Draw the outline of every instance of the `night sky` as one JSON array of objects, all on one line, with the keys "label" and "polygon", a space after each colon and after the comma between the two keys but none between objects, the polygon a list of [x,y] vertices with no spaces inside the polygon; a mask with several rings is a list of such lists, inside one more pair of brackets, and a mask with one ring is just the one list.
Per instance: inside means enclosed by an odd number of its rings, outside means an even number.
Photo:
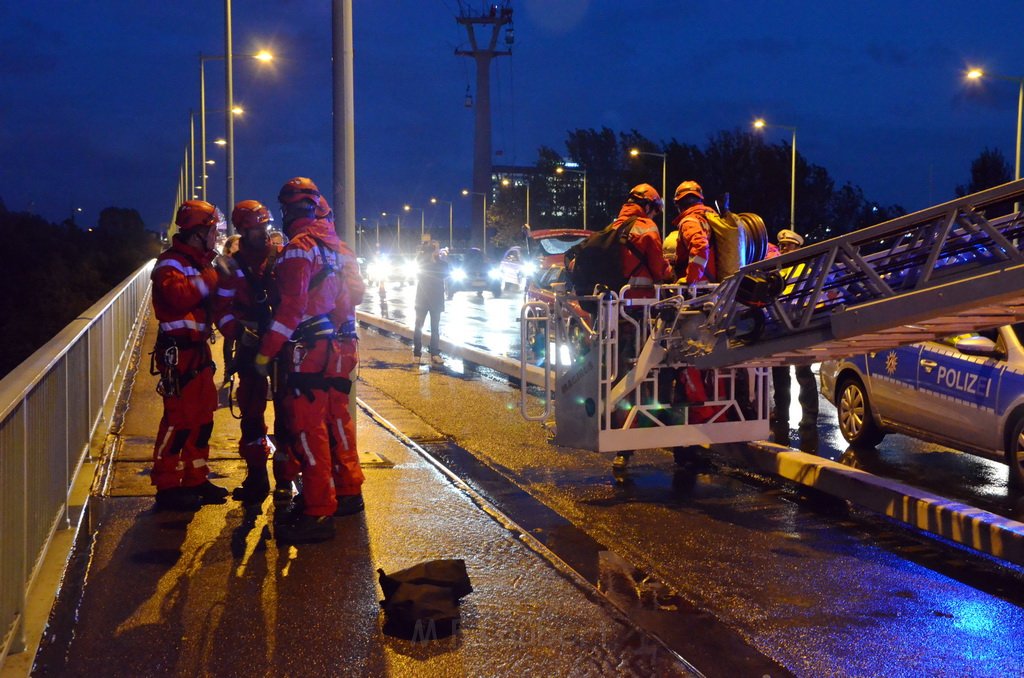
[{"label": "night sky", "polygon": [[[541,144],[563,151],[566,131],[577,128],[635,129],[655,140],[703,144],[719,130],[747,129],[755,117],[798,128],[797,149],[811,162],[825,167],[839,184],[848,181],[863,188],[868,199],[913,210],[952,198],[956,185],[968,183],[970,163],[986,147],[999,148],[1013,167],[1018,84],[1002,80],[968,85],[961,76],[969,64],[1015,78],[1024,75],[1019,39],[1024,7],[1018,0],[954,1],[701,1],[514,0],[514,55],[497,59],[492,73],[495,163],[532,165]],[[223,3],[215,0],[34,0],[0,3],[0,196],[10,210],[31,210],[58,222],[80,207],[79,224],[92,224],[103,206],[137,207],[150,228],[160,228],[172,214],[179,166],[188,135],[188,111],[199,107],[198,54],[224,53]],[[452,54],[466,39],[454,0],[354,0],[357,218],[401,209],[401,204],[427,205],[426,219],[447,224],[447,207],[429,207],[431,195],[456,202],[456,223],[469,218],[469,203],[458,191],[471,183],[473,111],[464,106],[466,88],[474,86],[473,60]],[[256,198],[272,206],[279,186],[292,175],[309,175],[327,190],[331,184],[331,3],[326,0],[234,0],[235,53],[269,48],[279,57],[271,67],[235,60],[235,98],[248,112],[236,124],[236,199]],[[224,109],[223,62],[207,63],[207,108]],[[224,201],[223,151],[209,144],[211,202]],[[208,115],[209,139],[223,135],[223,113]],[[767,130],[769,142],[789,141],[789,131]],[[651,183],[660,184],[660,162],[651,157]]]}]

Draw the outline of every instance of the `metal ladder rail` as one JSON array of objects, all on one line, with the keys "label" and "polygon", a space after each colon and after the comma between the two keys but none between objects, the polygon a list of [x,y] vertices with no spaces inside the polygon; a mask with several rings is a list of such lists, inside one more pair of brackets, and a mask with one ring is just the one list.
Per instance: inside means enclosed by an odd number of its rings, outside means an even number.
[{"label": "metal ladder rail", "polygon": [[[709,298],[696,301],[711,309],[703,329],[705,345],[713,348],[695,356],[695,362],[707,367],[731,364],[772,353],[772,343],[786,350],[807,348],[830,337],[833,315],[855,306],[887,299],[1024,262],[1019,248],[1024,244],[1024,214],[1010,214],[990,222],[979,213],[980,208],[1024,196],[1024,179],[991,189],[815,245],[781,257],[751,264],[723,283]],[[751,312],[736,300],[742,275],[788,271],[784,292],[765,311],[765,329],[757,342],[736,341],[737,322]],[[893,317],[890,324],[900,325],[900,319]]]}]

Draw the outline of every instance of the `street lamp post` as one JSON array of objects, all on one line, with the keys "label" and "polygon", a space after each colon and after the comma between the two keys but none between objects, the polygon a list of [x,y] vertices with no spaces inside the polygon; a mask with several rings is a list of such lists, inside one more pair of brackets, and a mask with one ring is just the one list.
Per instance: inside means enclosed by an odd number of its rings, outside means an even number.
[{"label": "street lamp post", "polygon": [[[201,157],[203,168],[201,187],[202,200],[207,200],[207,188],[205,168],[209,163],[206,157],[206,115],[207,111],[205,89],[205,62],[213,60],[225,60],[225,55],[204,55],[200,52],[199,56],[200,70],[200,117]],[[238,54],[233,56],[252,58],[263,63],[273,61],[273,54],[265,50],[252,54]],[[233,154],[230,150],[233,146],[233,125],[228,134],[228,141],[225,145],[229,146],[229,156],[231,179],[230,184],[233,188]],[[238,108],[233,105],[233,91],[226,107],[228,120],[233,120],[232,115],[237,115]],[[233,209],[233,204],[228,206]]]},{"label": "street lamp post", "polygon": [[795,197],[796,175],[796,166],[797,152],[796,137],[797,127],[766,123],[764,119],[756,119],[753,124],[754,128],[759,130],[771,127],[775,127],[792,131],[792,136],[791,149],[792,153],[791,162],[791,190],[790,229],[795,231]]},{"label": "street lamp post", "polygon": [[[524,183],[525,189],[525,226],[529,228],[530,218],[530,185],[528,177]],[[501,182],[503,186],[508,187],[513,185],[513,182],[507,178],[503,178]]]},{"label": "street lamp post", "polygon": [[[225,74],[226,96],[226,109],[225,116],[227,149],[226,166],[226,203],[225,210],[229,216],[234,207],[234,142],[233,111],[234,107],[233,94],[233,57],[231,0],[225,0]],[[233,234],[233,226],[229,217],[227,227],[227,231],[229,235]]]},{"label": "street lamp post", "polygon": [[413,210],[417,210],[421,212],[421,243],[424,239],[425,233],[425,212],[424,208],[417,207],[413,207],[407,204],[402,207],[407,212]]},{"label": "street lamp post", "polygon": [[482,251],[484,256],[486,257],[487,249],[487,194],[479,192],[471,191],[464,189],[460,192],[465,196],[474,195],[480,195],[483,199],[483,240]]},{"label": "street lamp post", "polygon": [[[394,215],[396,216],[397,228],[395,240],[395,246],[397,253],[401,254],[401,213]],[[380,216],[384,217],[388,216],[388,212],[382,212]]]},{"label": "street lamp post", "polygon": [[453,248],[453,201],[441,200],[435,197],[431,197],[430,200],[431,204],[443,203],[447,203],[449,207],[449,249]]},{"label": "street lamp post", "polygon": [[583,203],[583,228],[586,229],[588,224],[587,215],[587,172],[586,168],[579,169],[575,169],[564,166],[558,166],[555,170],[556,174],[561,174],[565,172],[569,172],[579,174],[583,177],[582,181],[583,193],[582,197]]},{"label": "street lamp post", "polygon": [[[971,80],[979,80],[984,77],[986,77],[1014,82],[1018,83],[1018,106],[1016,132],[1015,164],[1014,179],[1016,180],[1021,178],[1021,154],[1022,132],[1022,124],[1024,124],[1024,76],[1007,76],[987,73],[981,69],[973,68],[967,72],[966,77]],[[1015,202],[1014,210],[1020,212],[1020,202]]]},{"label": "street lamp post", "polygon": [[[667,187],[667,154],[663,153],[641,151],[633,147],[629,152],[632,157],[636,157],[644,155],[660,157],[662,160],[662,188],[661,197],[664,202],[668,202],[666,193]],[[662,209],[662,223],[661,234],[663,241],[666,236],[666,216],[667,210]]]}]

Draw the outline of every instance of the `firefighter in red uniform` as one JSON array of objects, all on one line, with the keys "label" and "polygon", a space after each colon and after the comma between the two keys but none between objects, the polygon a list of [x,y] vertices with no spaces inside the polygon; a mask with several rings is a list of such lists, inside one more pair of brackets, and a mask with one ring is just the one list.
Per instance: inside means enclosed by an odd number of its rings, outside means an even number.
[{"label": "firefighter in red uniform", "polygon": [[342,487],[362,504],[359,488],[363,480],[361,470],[332,458],[332,436],[344,433],[346,447],[355,453],[354,428],[346,431],[343,423],[335,429],[331,416],[332,392],[349,392],[353,353],[347,360],[336,334],[338,330],[339,306],[353,306],[342,268],[349,263],[329,217],[329,209],[316,186],[309,178],[297,177],[284,184],[278,196],[282,209],[283,225],[289,239],[274,269],[280,301],[268,331],[263,337],[255,361],[256,368],[265,374],[274,356],[286,380],[283,407],[289,434],[294,438],[293,449],[301,464],[303,483],[301,509],[291,513],[288,520],[277,528],[277,539],[291,544],[328,540],[334,536],[333,515],[350,511],[349,505],[339,508],[338,493]]},{"label": "firefighter in red uniform", "polygon": [[217,210],[206,201],[188,200],[179,207],[175,221],[178,228],[170,248],[159,256],[151,276],[154,311],[160,326],[152,358],[151,370],[161,376],[157,389],[163,397],[164,410],[155,444],[151,480],[156,489],[156,508],[169,510],[195,510],[205,503],[223,503],[228,491],[208,481],[209,443],[217,401],[213,363],[209,342],[212,332],[214,298],[218,288],[218,276],[211,263],[216,254]]},{"label": "firefighter in red uniform", "polygon": [[710,228],[705,213],[714,209],[704,204],[702,190],[696,181],[683,181],[677,188],[674,195],[674,201],[680,213],[673,222],[673,226],[679,230],[679,239],[677,249],[677,269],[686,271],[685,278],[687,285],[703,281],[719,282],[715,268],[715,255],[710,233]]},{"label": "firefighter in red uniform", "polygon": [[271,292],[272,284],[270,277],[277,251],[270,246],[267,229],[271,218],[269,210],[255,199],[238,202],[232,213],[232,222],[241,238],[238,250],[224,261],[218,293],[218,324],[227,344],[234,345],[234,356],[226,371],[238,375],[237,401],[241,417],[240,455],[246,463],[246,477],[241,486],[234,490],[233,497],[245,503],[259,504],[265,499],[270,490],[266,463],[270,452],[265,419],[268,385],[268,379],[256,371],[254,362],[261,338],[269,326],[272,318]]},{"label": "firefighter in red uniform", "polygon": [[[626,221],[633,220],[628,237],[628,246],[620,248],[622,274],[628,277],[629,289],[624,293],[624,298],[653,298],[656,293],[654,285],[673,280],[672,268],[665,257],[658,227],[653,220],[664,210],[664,203],[655,189],[648,184],[640,184],[632,188],[627,198],[611,228],[617,228]],[[630,322],[620,322],[619,374],[624,374],[628,369],[628,364],[637,354],[635,330]],[[621,451],[616,456],[612,466],[618,469],[626,468],[633,451]],[[627,309],[628,314],[634,309]]]},{"label": "firefighter in red uniform", "polygon": [[[355,309],[364,300],[365,286],[355,253],[340,239],[337,248],[343,285],[330,318],[336,329],[331,355],[325,375],[334,387],[329,388],[328,427],[332,457],[337,505],[334,516],[354,515],[364,509],[361,487],[364,477],[360,466],[356,442],[356,427],[349,408],[351,380],[358,364],[358,350],[355,315]],[[316,217],[330,223],[333,230],[334,214],[326,199],[321,196],[321,203],[316,212]]]},{"label": "firefighter in red uniform", "polygon": [[645,298],[654,296],[654,285],[673,280],[672,269],[664,254],[658,227],[653,220],[665,209],[663,201],[655,189],[648,184],[639,184],[633,188],[611,227],[616,229],[623,223],[632,219],[633,224],[629,232],[629,242],[632,247],[622,247],[622,274],[627,277],[630,288],[625,296],[635,298]]}]

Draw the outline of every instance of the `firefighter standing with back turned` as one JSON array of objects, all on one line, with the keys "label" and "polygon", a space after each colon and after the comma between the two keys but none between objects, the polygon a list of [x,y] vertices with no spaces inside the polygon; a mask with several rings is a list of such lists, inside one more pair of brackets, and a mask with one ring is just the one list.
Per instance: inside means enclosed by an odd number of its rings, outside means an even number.
[{"label": "firefighter standing with back turned", "polygon": [[672,223],[679,231],[677,247],[677,270],[684,271],[686,284],[692,284],[703,281],[719,282],[715,264],[715,254],[711,236],[710,226],[705,215],[709,211],[714,211],[712,207],[705,205],[701,186],[696,181],[688,180],[679,184],[674,194],[674,201],[680,213]]},{"label": "firefighter standing with back turned", "polygon": [[[350,372],[354,364],[354,348],[344,345],[352,338],[338,339],[337,330],[354,332],[354,328],[338,327],[335,323],[361,300],[361,290],[347,290],[341,267],[356,263],[348,261],[329,217],[329,209],[315,184],[309,178],[297,177],[284,184],[278,197],[282,209],[283,225],[289,239],[276,264],[275,275],[280,301],[254,362],[256,369],[266,374],[270,361],[277,356],[286,382],[283,406],[287,429],[294,438],[294,452],[299,458],[303,480],[302,502],[277,529],[277,539],[288,544],[324,541],[334,536],[333,515],[362,509],[362,498],[358,492],[363,479],[356,454],[353,425],[346,428],[331,404],[340,402],[339,392],[348,393]],[[334,457],[343,451],[356,459],[355,465]],[[331,445],[333,435],[345,436],[344,444]],[[348,493],[340,506],[338,494],[343,488]]]},{"label": "firefighter standing with back turned", "polygon": [[215,256],[218,217],[216,208],[206,201],[188,200],[179,207],[175,220],[178,229],[169,248],[159,256],[151,275],[154,312],[160,324],[150,371],[160,375],[158,390],[163,397],[163,412],[155,444],[151,481],[156,488],[156,508],[160,510],[195,510],[205,503],[224,503],[228,491],[208,481],[209,441],[213,427],[213,416],[217,403],[213,361],[209,342],[212,332],[214,298],[218,288],[218,276],[211,263]]},{"label": "firefighter standing with back turned", "polygon": [[246,464],[246,476],[241,486],[233,490],[233,498],[247,504],[261,504],[270,490],[266,461],[270,453],[265,415],[267,401],[268,379],[256,371],[254,362],[261,338],[268,328],[272,319],[271,272],[278,252],[268,241],[268,228],[271,217],[269,210],[257,200],[244,200],[237,204],[232,213],[232,222],[241,238],[238,250],[223,262],[218,300],[219,327],[227,345],[234,345],[234,356],[226,370],[229,375],[233,372],[238,375],[237,402],[241,417],[240,455]]}]

